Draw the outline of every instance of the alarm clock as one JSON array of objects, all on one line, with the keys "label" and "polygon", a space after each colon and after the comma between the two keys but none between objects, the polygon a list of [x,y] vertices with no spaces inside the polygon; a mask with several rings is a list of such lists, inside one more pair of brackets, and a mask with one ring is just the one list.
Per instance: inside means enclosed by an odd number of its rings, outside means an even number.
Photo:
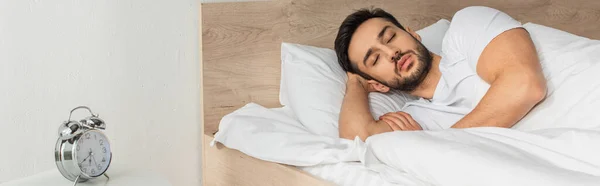
[{"label": "alarm clock", "polygon": [[[55,162],[60,173],[67,179],[74,182],[74,185],[103,175],[108,178],[106,172],[112,159],[112,154],[109,141],[106,135],[102,132],[106,127],[105,122],[93,113],[91,109],[85,106],[80,106],[70,110],[69,119],[61,124],[58,131],[58,139],[55,148]],[[70,119],[73,112],[79,109],[87,109],[91,115],[78,121]]]}]

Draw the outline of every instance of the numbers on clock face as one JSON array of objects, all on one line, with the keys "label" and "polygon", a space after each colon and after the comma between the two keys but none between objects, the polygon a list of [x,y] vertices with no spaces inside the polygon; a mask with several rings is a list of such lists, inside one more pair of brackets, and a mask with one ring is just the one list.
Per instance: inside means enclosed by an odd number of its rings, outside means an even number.
[{"label": "numbers on clock face", "polygon": [[81,172],[93,177],[99,176],[106,171],[110,162],[111,155],[110,152],[110,146],[107,142],[106,136],[99,132],[94,130],[85,132],[75,145],[76,151],[76,156],[77,164],[80,168]]}]

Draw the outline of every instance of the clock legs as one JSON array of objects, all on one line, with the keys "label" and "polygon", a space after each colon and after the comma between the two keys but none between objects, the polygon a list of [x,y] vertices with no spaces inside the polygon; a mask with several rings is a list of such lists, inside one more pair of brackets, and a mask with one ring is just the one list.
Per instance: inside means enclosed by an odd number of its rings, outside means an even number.
[{"label": "clock legs", "polygon": [[[75,180],[74,179],[74,183],[73,186],[76,186],[79,181],[81,175],[80,175],[78,176],[77,176]],[[103,174],[107,179],[107,181],[111,178],[105,173]]]},{"label": "clock legs", "polygon": [[74,179],[74,183],[73,186],[76,186],[79,180],[81,175],[80,175],[78,176],[77,176],[75,180]]}]

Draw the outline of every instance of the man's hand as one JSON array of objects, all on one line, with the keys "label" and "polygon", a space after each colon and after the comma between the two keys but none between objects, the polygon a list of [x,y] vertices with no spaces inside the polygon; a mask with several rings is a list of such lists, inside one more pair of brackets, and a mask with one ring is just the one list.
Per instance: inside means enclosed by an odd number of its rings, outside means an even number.
[{"label": "man's hand", "polygon": [[358,75],[353,73],[347,72],[348,79],[347,84],[353,83],[357,83],[358,84],[368,93],[372,92],[376,92],[376,91],[364,78]]},{"label": "man's hand", "polygon": [[386,114],[379,117],[379,120],[383,120],[385,122],[395,131],[401,130],[402,131],[418,130],[422,130],[422,127],[407,113],[403,112],[399,111],[401,112],[391,112]]}]

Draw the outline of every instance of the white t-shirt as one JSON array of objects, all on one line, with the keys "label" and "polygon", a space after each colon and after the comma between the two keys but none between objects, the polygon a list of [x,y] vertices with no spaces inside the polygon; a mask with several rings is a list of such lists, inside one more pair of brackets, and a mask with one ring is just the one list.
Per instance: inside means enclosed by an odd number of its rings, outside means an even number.
[{"label": "white t-shirt", "polygon": [[508,15],[498,10],[486,7],[476,6],[465,8],[459,11],[454,15],[449,28],[443,40],[441,58],[439,68],[441,72],[441,77],[431,100],[420,99],[415,101],[409,102],[404,106],[403,111],[408,112],[426,130],[436,130],[449,128],[467,114],[473,110],[490,87],[476,72],[478,59],[485,48],[491,40],[505,31],[515,28],[522,27],[521,23],[515,20]]}]

